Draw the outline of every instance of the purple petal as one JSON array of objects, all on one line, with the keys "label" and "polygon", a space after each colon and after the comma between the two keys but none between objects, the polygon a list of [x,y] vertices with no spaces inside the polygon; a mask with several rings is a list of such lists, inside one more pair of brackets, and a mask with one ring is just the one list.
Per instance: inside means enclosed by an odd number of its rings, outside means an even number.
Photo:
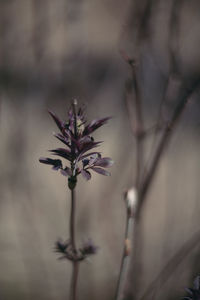
[{"label": "purple petal", "polygon": [[93,139],[89,136],[85,136],[81,138],[80,137],[79,142],[81,144],[93,142]]},{"label": "purple petal", "polygon": [[49,151],[56,155],[60,156],[70,161],[71,161],[71,152],[69,150],[62,148],[57,148],[59,149],[49,150]]},{"label": "purple petal", "polygon": [[58,171],[60,168],[60,166],[54,166],[53,165],[52,170]]},{"label": "purple petal", "polygon": [[94,120],[86,126],[83,132],[83,135],[88,135],[90,134],[100,127],[106,123],[107,123],[108,120],[112,118],[110,117],[105,117],[107,118],[97,119],[99,120]]},{"label": "purple petal", "polygon": [[103,168],[111,167],[114,163],[114,162],[111,158],[107,157],[103,157],[105,158],[100,158],[95,161],[94,164],[96,166],[105,167]]},{"label": "purple petal", "polygon": [[84,179],[89,180],[91,179],[91,175],[89,171],[83,169],[82,168],[81,173],[84,178]]},{"label": "purple petal", "polygon": [[68,167],[64,168],[66,169],[61,169],[61,171],[60,171],[62,175],[66,176],[70,176],[68,177],[72,176],[72,172],[70,168]]},{"label": "purple petal", "polygon": [[87,159],[83,159],[82,161],[83,167],[87,166],[89,162],[89,159],[85,158]]},{"label": "purple petal", "polygon": [[95,155],[93,154],[101,155],[100,152],[90,152],[90,153],[83,155],[79,155],[78,160],[79,161],[84,159],[88,157],[88,156]]},{"label": "purple petal", "polygon": [[82,248],[81,247],[81,252],[85,255],[89,255],[96,254],[98,250],[99,247],[96,246],[91,239],[88,239],[88,240],[84,242]]},{"label": "purple petal", "polygon": [[51,115],[54,120],[56,124],[60,130],[62,133],[62,131],[64,127],[64,122],[59,119],[54,113],[49,110],[50,111],[48,111],[50,115]]},{"label": "purple petal", "polygon": [[91,167],[92,170],[102,175],[109,176],[111,175],[109,172],[101,168],[95,167]]},{"label": "purple petal", "polygon": [[94,164],[101,156],[102,155],[95,154],[93,155],[91,155],[89,163],[90,166]]},{"label": "purple petal", "polygon": [[65,253],[66,250],[70,244],[70,243],[69,241],[65,241],[65,242],[61,239],[60,239],[56,241],[55,244],[55,251],[58,252]]}]

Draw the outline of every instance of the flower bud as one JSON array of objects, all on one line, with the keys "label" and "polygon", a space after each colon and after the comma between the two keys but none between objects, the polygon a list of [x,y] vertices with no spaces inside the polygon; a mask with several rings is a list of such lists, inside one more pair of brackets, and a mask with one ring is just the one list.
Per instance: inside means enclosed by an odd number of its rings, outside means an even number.
[{"label": "flower bud", "polygon": [[68,178],[68,185],[69,189],[73,190],[75,188],[77,181],[77,180],[76,176],[72,176]]},{"label": "flower bud", "polygon": [[138,193],[136,189],[136,188],[133,187],[131,188],[127,191],[125,195],[125,199],[127,207],[127,212],[129,217],[134,217],[136,212],[138,201]]}]

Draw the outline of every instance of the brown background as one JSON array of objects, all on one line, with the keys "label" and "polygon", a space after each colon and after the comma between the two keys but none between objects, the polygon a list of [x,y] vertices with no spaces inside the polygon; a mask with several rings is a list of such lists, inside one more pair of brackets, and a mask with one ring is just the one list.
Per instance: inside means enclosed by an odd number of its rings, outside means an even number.
[{"label": "brown background", "polygon": [[[124,84],[129,75],[129,68],[120,56],[120,49],[126,50],[131,57],[138,51],[135,35],[140,18],[148,1],[76,0],[42,0],[0,0],[0,134],[1,138],[0,157],[1,176],[0,185],[0,300],[33,299],[68,299],[71,268],[70,263],[56,260],[56,256],[53,252],[54,241],[59,237],[68,238],[68,226],[70,195],[66,187],[66,179],[46,166],[39,164],[38,157],[47,155],[47,150],[55,147],[58,143],[52,136],[52,132],[57,130],[55,125],[46,112],[50,108],[64,119],[72,98],[77,98],[80,104],[87,104],[88,120],[112,115],[113,119],[94,134],[96,139],[105,141],[101,149],[105,156],[111,156],[115,161],[110,178],[94,174],[91,181],[86,183],[81,177],[78,185],[77,232],[79,243],[90,236],[100,248],[99,253],[81,266],[79,282],[79,299],[109,300],[113,298],[119,270],[119,264],[123,247],[123,237],[125,222],[125,207],[123,201],[123,192],[132,185],[135,172],[135,143],[130,130],[124,98]],[[199,146],[200,120],[199,92],[192,98],[162,160],[142,215],[143,249],[141,249],[142,265],[139,290],[140,296],[165,264],[188,239],[199,230],[200,202],[200,187],[199,183],[200,171]],[[175,48],[176,66],[181,74],[188,80],[200,73],[200,1],[182,1],[178,11],[178,24],[172,25],[177,29],[174,36],[170,36],[169,22],[172,14],[174,1],[152,1],[148,27],[149,31],[144,35],[141,48],[143,68],[142,87],[146,127],[153,125],[164,82],[169,70],[170,50]],[[158,287],[154,299],[178,299],[185,294],[184,287],[192,284],[193,278],[200,272],[199,255],[199,244],[193,249],[171,273],[167,282]],[[150,156],[152,140],[150,135],[146,144],[146,158]]]}]

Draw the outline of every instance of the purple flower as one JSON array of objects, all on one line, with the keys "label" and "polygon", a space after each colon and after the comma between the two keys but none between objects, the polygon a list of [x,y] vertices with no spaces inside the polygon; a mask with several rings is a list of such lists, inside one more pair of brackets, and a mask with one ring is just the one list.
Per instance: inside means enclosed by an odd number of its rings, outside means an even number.
[{"label": "purple flower", "polygon": [[183,299],[194,300],[200,300],[200,276],[197,276],[194,281],[193,286],[193,288],[188,288],[184,289],[188,292],[189,296],[188,297],[184,297]]},{"label": "purple flower", "polygon": [[50,150],[51,154],[56,155],[67,160],[69,163],[69,165],[63,166],[61,159],[41,158],[38,160],[42,163],[52,165],[52,169],[56,170],[60,170],[62,175],[69,177],[69,186],[72,190],[75,187],[77,179],[75,178],[80,174],[87,180],[91,179],[91,175],[90,171],[93,171],[102,175],[110,176],[110,174],[105,168],[111,167],[113,163],[112,159],[108,157],[101,157],[101,153],[94,150],[97,147],[103,142],[99,141],[97,143],[91,135],[94,131],[103,125],[106,124],[110,117],[103,118],[98,120],[94,120],[87,124],[85,118],[83,109],[81,107],[76,113],[76,103],[74,103],[70,109],[68,113],[68,120],[64,121],[60,120],[53,112],[49,111],[50,114],[60,131],[60,132],[53,135],[64,144],[64,147]]},{"label": "purple flower", "polygon": [[83,260],[87,258],[87,256],[92,255],[97,253],[98,247],[94,245],[91,239],[89,239],[83,243],[82,247],[78,250],[74,251],[74,250],[72,247],[70,240],[64,241],[61,239],[60,239],[55,242],[55,252],[56,252],[62,255],[58,258],[61,259],[67,259],[73,261],[79,261]]},{"label": "purple flower", "polygon": [[60,253],[65,254],[67,249],[70,245],[70,242],[68,241],[63,242],[62,239],[60,239],[56,241],[55,244],[55,252],[56,252]]},{"label": "purple flower", "polygon": [[81,249],[80,250],[80,251],[84,257],[85,256],[92,255],[97,253],[98,247],[94,245],[93,241],[90,239],[88,239],[88,240],[84,242]]}]

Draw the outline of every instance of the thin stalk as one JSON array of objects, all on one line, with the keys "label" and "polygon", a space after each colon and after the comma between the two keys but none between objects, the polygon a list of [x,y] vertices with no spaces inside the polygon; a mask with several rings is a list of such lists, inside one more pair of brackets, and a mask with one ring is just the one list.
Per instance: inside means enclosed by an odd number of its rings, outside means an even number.
[{"label": "thin stalk", "polygon": [[166,264],[161,271],[156,277],[150,284],[144,293],[139,300],[148,300],[155,289],[159,281],[160,283],[160,290],[167,281],[171,275],[191,251],[193,251],[195,247],[199,244],[200,240],[200,231],[199,231],[192,235],[192,236],[189,240],[185,242]]},{"label": "thin stalk", "polygon": [[74,252],[76,253],[76,249],[75,236],[75,211],[76,207],[75,196],[75,189],[72,189],[71,192],[71,206],[70,223],[70,238],[72,246]]},{"label": "thin stalk", "polygon": [[[75,189],[75,185],[71,190],[71,203],[70,224],[70,238],[72,249],[74,255],[74,259],[72,262],[72,270],[71,285],[70,300],[76,300],[77,298],[77,286],[79,267],[79,263],[76,259],[77,253],[75,238],[75,218],[76,204]],[[74,117],[74,133],[75,139],[77,136],[77,123],[76,110],[77,102],[75,99],[72,104],[72,106]],[[76,177],[76,171],[74,163],[74,161],[71,162],[71,167],[73,179]],[[74,159],[75,153],[75,147],[73,141],[72,143],[71,153],[72,155],[72,159]]]},{"label": "thin stalk", "polygon": [[120,271],[118,280],[117,285],[116,291],[115,298],[117,300],[123,299],[123,291],[125,280],[127,273],[130,258],[129,253],[129,247],[130,239],[129,241],[130,233],[132,230],[133,224],[133,219],[127,215],[126,221],[125,236],[125,237],[123,253],[121,260]]},{"label": "thin stalk", "polygon": [[183,93],[180,98],[179,102],[172,115],[170,120],[165,128],[157,148],[156,150],[147,174],[142,184],[139,197],[140,197],[140,201],[137,213],[140,214],[142,206],[143,206],[147,193],[152,182],[159,164],[160,160],[165,149],[171,137],[175,127],[179,120],[191,96],[199,87],[199,81],[195,81],[190,88],[187,88]]},{"label": "thin stalk", "polygon": [[79,266],[79,262],[75,261],[73,261],[73,268],[71,282],[71,290],[70,299],[72,300],[76,300],[77,298],[77,284],[78,278]]},{"label": "thin stalk", "polygon": [[[143,146],[144,130],[142,110],[142,103],[141,99],[140,88],[138,78],[138,71],[135,63],[129,60],[130,65],[132,70],[132,79],[131,83],[127,87],[127,95],[126,100],[128,111],[130,121],[133,115],[134,122],[130,122],[133,135],[134,135],[136,143],[136,169],[135,188],[130,189],[127,193],[125,197],[125,201],[127,202],[127,212],[126,227],[125,231],[123,255],[122,256],[119,277],[115,297],[116,300],[120,300],[124,298],[124,294],[126,287],[126,279],[128,271],[129,264],[130,258],[130,250],[129,248],[131,244],[133,227],[133,222],[137,211],[138,199],[138,195],[137,191],[140,187],[141,176],[143,164]],[[133,100],[133,105],[131,104],[131,100]]]},{"label": "thin stalk", "polygon": [[135,213],[137,209],[138,201],[138,193],[136,189],[134,188],[130,188],[125,195],[126,209],[127,207],[126,213],[127,211],[126,220],[126,224],[124,242],[124,246],[123,253],[121,261],[120,271],[116,289],[115,300],[120,300],[124,298],[124,294],[126,286],[126,279],[128,271],[129,264],[130,262],[131,246],[131,239],[133,232]]}]

